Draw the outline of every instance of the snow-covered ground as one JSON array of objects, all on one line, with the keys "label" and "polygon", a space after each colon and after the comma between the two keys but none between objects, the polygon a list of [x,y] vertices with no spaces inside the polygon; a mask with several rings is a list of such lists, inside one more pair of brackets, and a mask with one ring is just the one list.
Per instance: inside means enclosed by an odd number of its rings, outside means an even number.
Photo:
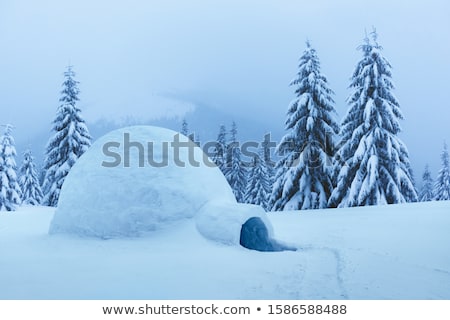
[{"label": "snow-covered ground", "polygon": [[270,213],[269,218],[274,226],[275,237],[299,248],[297,252],[260,252],[248,250],[238,246],[227,246],[206,239],[198,233],[193,219],[187,219],[142,238],[104,240],[63,235],[47,235],[54,209],[45,207],[23,207],[15,212],[0,212],[0,299],[347,299],[450,299],[450,201],[387,206],[295,212]]}]

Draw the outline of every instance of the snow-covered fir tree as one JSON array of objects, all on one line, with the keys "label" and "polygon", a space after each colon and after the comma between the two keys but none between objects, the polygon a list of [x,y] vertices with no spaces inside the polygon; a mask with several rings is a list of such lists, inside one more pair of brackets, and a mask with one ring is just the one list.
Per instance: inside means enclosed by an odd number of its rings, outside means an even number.
[{"label": "snow-covered fir tree", "polygon": [[182,122],[181,131],[180,133],[187,137],[189,133],[188,126],[188,124],[185,118],[184,118]]},{"label": "snow-covered fir tree", "polygon": [[276,151],[281,157],[276,166],[276,175],[271,198],[272,211],[287,210],[325,208],[328,204],[328,200],[333,188],[330,171],[334,148],[334,138],[338,131],[338,125],[334,118],[336,113],[334,107],[333,92],[329,87],[326,77],[321,73],[319,59],[315,51],[307,41],[307,46],[300,59],[297,77],[289,84],[295,87],[296,98],[291,102],[287,112],[286,129],[288,133],[281,139]]},{"label": "snow-covered fir tree", "polygon": [[225,125],[221,125],[219,131],[217,139],[213,150],[212,159],[213,161],[220,170],[224,173],[225,169],[226,161],[227,136],[227,133]]},{"label": "snow-covered fir tree", "polygon": [[353,74],[350,86],[352,92],[348,99],[349,109],[341,124],[341,144],[336,156],[339,162],[339,172],[336,185],[329,202],[330,207],[344,207],[411,202],[417,201],[417,195],[412,176],[412,171],[406,146],[397,136],[401,129],[399,122],[403,118],[399,103],[393,93],[394,86],[392,81],[391,66],[381,53],[382,48],[377,41],[377,35],[374,29],[370,39],[366,37],[364,44],[360,46],[364,56],[358,63]]},{"label": "snow-covered fir tree", "polygon": [[232,189],[237,201],[243,204],[246,189],[247,177],[247,171],[241,160],[241,152],[239,144],[237,140],[237,127],[235,122],[232,123],[232,128],[230,132],[231,137],[226,149],[226,155],[225,157],[226,161],[224,169],[224,174],[226,178]]},{"label": "snow-covered fir tree", "polygon": [[21,190],[21,198],[23,204],[37,205],[41,203],[43,196],[39,181],[38,173],[35,166],[34,162],[34,158],[30,150],[24,151],[24,157],[22,165],[19,171],[19,183]]},{"label": "snow-covered fir tree", "polygon": [[441,156],[441,160],[442,166],[435,182],[434,191],[434,200],[450,200],[450,166],[449,155],[446,142],[443,149]]},{"label": "snow-covered fir tree", "polygon": [[41,190],[42,192],[42,187],[44,183],[45,179],[45,168],[43,164],[42,164],[39,169],[38,172],[38,177],[39,185],[41,186]]},{"label": "snow-covered fir tree", "polygon": [[3,135],[0,139],[0,210],[4,209],[8,211],[15,211],[16,207],[21,203],[20,198],[21,192],[17,177],[17,169],[15,160],[16,152],[14,140],[12,133],[12,125],[5,125],[5,130]]},{"label": "snow-covered fir tree", "polygon": [[91,138],[84,120],[82,117],[80,108],[77,105],[79,92],[78,85],[79,82],[74,79],[75,74],[70,65],[64,74],[65,79],[62,85],[63,89],[61,93],[60,103],[55,120],[53,122],[53,127],[54,135],[50,139],[46,148],[46,154],[44,167],[46,172],[43,188],[44,195],[43,204],[51,206],[56,206],[58,202],[59,194],[65,178],[76,161],[91,145]]},{"label": "snow-covered fir tree", "polygon": [[186,120],[187,119],[183,119],[180,133],[187,137],[198,146],[200,146],[199,136],[197,134],[197,139],[194,132],[189,132],[188,124]]},{"label": "snow-covered fir tree", "polygon": [[201,146],[200,134],[199,136],[198,132],[195,137],[195,139],[194,143],[199,147]]},{"label": "snow-covered fir tree", "polygon": [[272,155],[271,150],[269,144],[270,141],[266,139],[266,137],[270,138],[270,134],[266,134],[264,140],[261,145],[262,146],[263,156],[264,165],[266,170],[266,178],[268,182],[270,192],[268,196],[269,196],[267,204],[267,208],[269,211],[270,207],[270,198],[275,175],[275,167],[276,163],[272,160]]},{"label": "snow-covered fir tree", "polygon": [[433,186],[433,180],[429,168],[428,164],[426,164],[424,172],[422,176],[422,187],[420,191],[419,197],[419,201],[423,202],[430,201],[434,199]]},{"label": "snow-covered fir tree", "polygon": [[266,165],[266,161],[264,159],[264,152],[262,148],[254,157],[251,168],[248,174],[248,180],[244,200],[247,203],[256,204],[261,206],[267,211],[269,211],[269,200],[271,193],[271,178]]}]

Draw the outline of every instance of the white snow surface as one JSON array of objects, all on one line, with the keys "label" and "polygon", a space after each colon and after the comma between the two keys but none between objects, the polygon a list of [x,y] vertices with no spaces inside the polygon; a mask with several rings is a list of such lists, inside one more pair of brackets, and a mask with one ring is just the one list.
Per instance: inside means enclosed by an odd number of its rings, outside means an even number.
[{"label": "white snow surface", "polygon": [[273,237],[273,229],[265,211],[262,207],[251,204],[244,204],[238,203],[232,204],[229,202],[209,202],[203,206],[196,215],[195,220],[197,229],[205,238],[225,244],[236,245],[240,245],[240,234],[243,224],[252,217],[259,217],[267,227],[269,239]]},{"label": "white snow surface", "polygon": [[[199,232],[208,238],[225,243],[238,245],[241,227],[245,222],[244,218],[259,217],[270,227],[263,210],[257,206],[241,205],[237,203],[231,189],[222,173],[217,167],[205,164],[207,159],[202,150],[180,133],[179,140],[185,145],[175,150],[172,145],[178,133],[171,130],[149,126],[136,126],[119,129],[109,133],[97,140],[77,161],[66,178],[62,188],[57,209],[49,230],[50,234],[63,233],[96,237],[105,239],[121,237],[139,237],[195,217],[199,214],[197,226]],[[150,164],[149,158],[156,163],[167,161],[166,165],[159,167]],[[110,165],[119,154],[121,162],[114,167]],[[129,163],[124,159],[129,153]],[[111,152],[117,154],[112,157]]]},{"label": "white snow surface", "polygon": [[197,230],[195,219],[185,219],[173,224],[171,228],[162,228],[150,233],[148,237],[102,239],[91,237],[80,237],[66,234],[48,235],[48,226],[54,214],[54,207],[21,207],[15,212],[0,211],[0,299],[450,299],[450,201],[432,202],[394,205],[269,213],[268,218],[272,223],[276,237],[300,249],[295,252],[260,252],[207,240]]}]

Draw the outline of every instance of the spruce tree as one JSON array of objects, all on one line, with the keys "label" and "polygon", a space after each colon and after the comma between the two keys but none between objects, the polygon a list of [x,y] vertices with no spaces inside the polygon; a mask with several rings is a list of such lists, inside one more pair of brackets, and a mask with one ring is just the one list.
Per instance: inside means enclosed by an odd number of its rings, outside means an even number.
[{"label": "spruce tree", "polygon": [[397,136],[401,130],[399,120],[403,119],[399,103],[393,93],[394,86],[392,81],[391,66],[381,53],[382,48],[377,41],[377,35],[374,29],[371,35],[372,39],[366,38],[362,47],[363,57],[358,63],[352,76],[350,86],[352,92],[347,100],[349,109],[341,125],[341,144],[336,156],[340,163],[337,185],[330,198],[329,205],[333,207],[344,207],[411,202],[417,201],[417,195],[412,176],[412,171],[406,146]]},{"label": "spruce tree", "polygon": [[212,158],[213,161],[220,170],[224,173],[226,164],[226,158],[227,138],[227,134],[225,125],[221,125],[219,131],[217,139],[214,148]]},{"label": "spruce tree", "polygon": [[433,179],[432,179],[428,164],[426,164],[424,172],[422,176],[422,187],[419,196],[419,201],[424,202],[433,200],[434,196],[433,191]]},{"label": "spruce tree", "polygon": [[244,199],[246,203],[256,204],[262,206],[267,212],[269,209],[269,200],[271,193],[271,178],[268,173],[268,169],[266,163],[264,159],[263,150],[260,150],[258,154],[255,155],[252,162],[252,166],[248,174],[248,183],[247,185]]},{"label": "spruce tree", "polygon": [[12,136],[12,126],[8,124],[5,127],[4,135],[0,138],[0,211],[3,208],[8,211],[15,211],[16,207],[20,204],[20,193],[21,195],[20,187],[17,180],[16,165],[15,159],[16,153],[14,139]]},{"label": "spruce tree", "polygon": [[243,203],[245,194],[247,178],[247,171],[242,162],[241,157],[241,152],[237,138],[237,127],[235,122],[233,122],[231,132],[230,130],[231,138],[229,144],[227,145],[225,158],[226,160],[224,170],[224,174],[227,180],[231,187],[236,198],[237,202]]},{"label": "spruce tree", "polygon": [[335,113],[333,96],[333,91],[329,88],[327,80],[320,70],[320,62],[315,50],[307,41],[307,46],[300,59],[297,77],[289,84],[295,87],[296,98],[291,102],[287,113],[286,128],[288,132],[281,140],[276,150],[281,157],[276,166],[276,175],[271,198],[272,210],[277,211],[281,210],[314,209],[327,207],[329,197],[332,191],[332,183],[330,170],[334,147],[334,138],[338,131],[338,125],[334,118]]},{"label": "spruce tree", "polygon": [[198,132],[195,137],[195,139],[194,143],[199,147],[201,146],[200,134],[199,136]]},{"label": "spruce tree", "polygon": [[194,132],[189,133],[188,124],[185,118],[184,118],[182,122],[181,130],[180,133],[185,136],[187,137],[198,146],[200,146],[200,143],[199,138],[198,135],[196,139],[195,134]]},{"label": "spruce tree", "polygon": [[268,183],[269,189],[270,191],[268,195],[267,206],[267,210],[270,210],[270,198],[272,191],[274,181],[275,173],[275,165],[276,163],[272,161],[272,156],[269,144],[269,140],[266,139],[266,137],[270,137],[270,135],[266,134],[265,138],[261,145],[262,147],[263,156],[262,160],[264,161],[264,165],[266,170],[266,179]]},{"label": "spruce tree", "polygon": [[450,200],[450,166],[449,155],[446,142],[443,149],[441,156],[441,161],[442,165],[435,183],[434,190],[434,200]]},{"label": "spruce tree", "polygon": [[193,142],[195,143],[196,142],[195,139],[195,133],[190,133],[187,137]]},{"label": "spruce tree", "polygon": [[189,133],[188,126],[188,124],[185,118],[184,118],[182,122],[181,132],[180,133],[187,137]]},{"label": "spruce tree", "polygon": [[91,145],[91,138],[84,120],[81,115],[81,110],[77,105],[79,92],[78,85],[79,82],[74,79],[75,74],[70,65],[64,75],[65,79],[62,85],[63,89],[61,92],[60,105],[57,111],[56,117],[53,123],[54,136],[50,138],[46,148],[46,154],[44,167],[46,172],[43,187],[44,195],[43,204],[50,206],[56,206],[58,202],[59,194],[65,178],[73,165],[77,160]]},{"label": "spruce tree", "polygon": [[30,150],[26,150],[24,154],[24,159],[21,167],[19,171],[19,184],[21,188],[22,200],[22,204],[38,205],[41,203],[43,196],[39,181],[38,174],[34,162],[34,158],[32,155]]}]

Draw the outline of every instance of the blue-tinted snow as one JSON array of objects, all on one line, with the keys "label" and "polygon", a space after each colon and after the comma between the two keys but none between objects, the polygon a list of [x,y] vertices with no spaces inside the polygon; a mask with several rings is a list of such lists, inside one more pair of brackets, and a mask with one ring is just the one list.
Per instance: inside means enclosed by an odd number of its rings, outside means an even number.
[{"label": "blue-tinted snow", "polygon": [[268,213],[273,226],[275,237],[298,248],[297,252],[260,252],[207,240],[197,230],[193,220],[170,228],[158,230],[149,237],[130,239],[117,239],[105,240],[46,234],[55,208],[37,207],[22,207],[15,213],[0,212],[0,299],[346,299],[450,299],[449,285],[450,281],[450,201],[383,206]]}]

